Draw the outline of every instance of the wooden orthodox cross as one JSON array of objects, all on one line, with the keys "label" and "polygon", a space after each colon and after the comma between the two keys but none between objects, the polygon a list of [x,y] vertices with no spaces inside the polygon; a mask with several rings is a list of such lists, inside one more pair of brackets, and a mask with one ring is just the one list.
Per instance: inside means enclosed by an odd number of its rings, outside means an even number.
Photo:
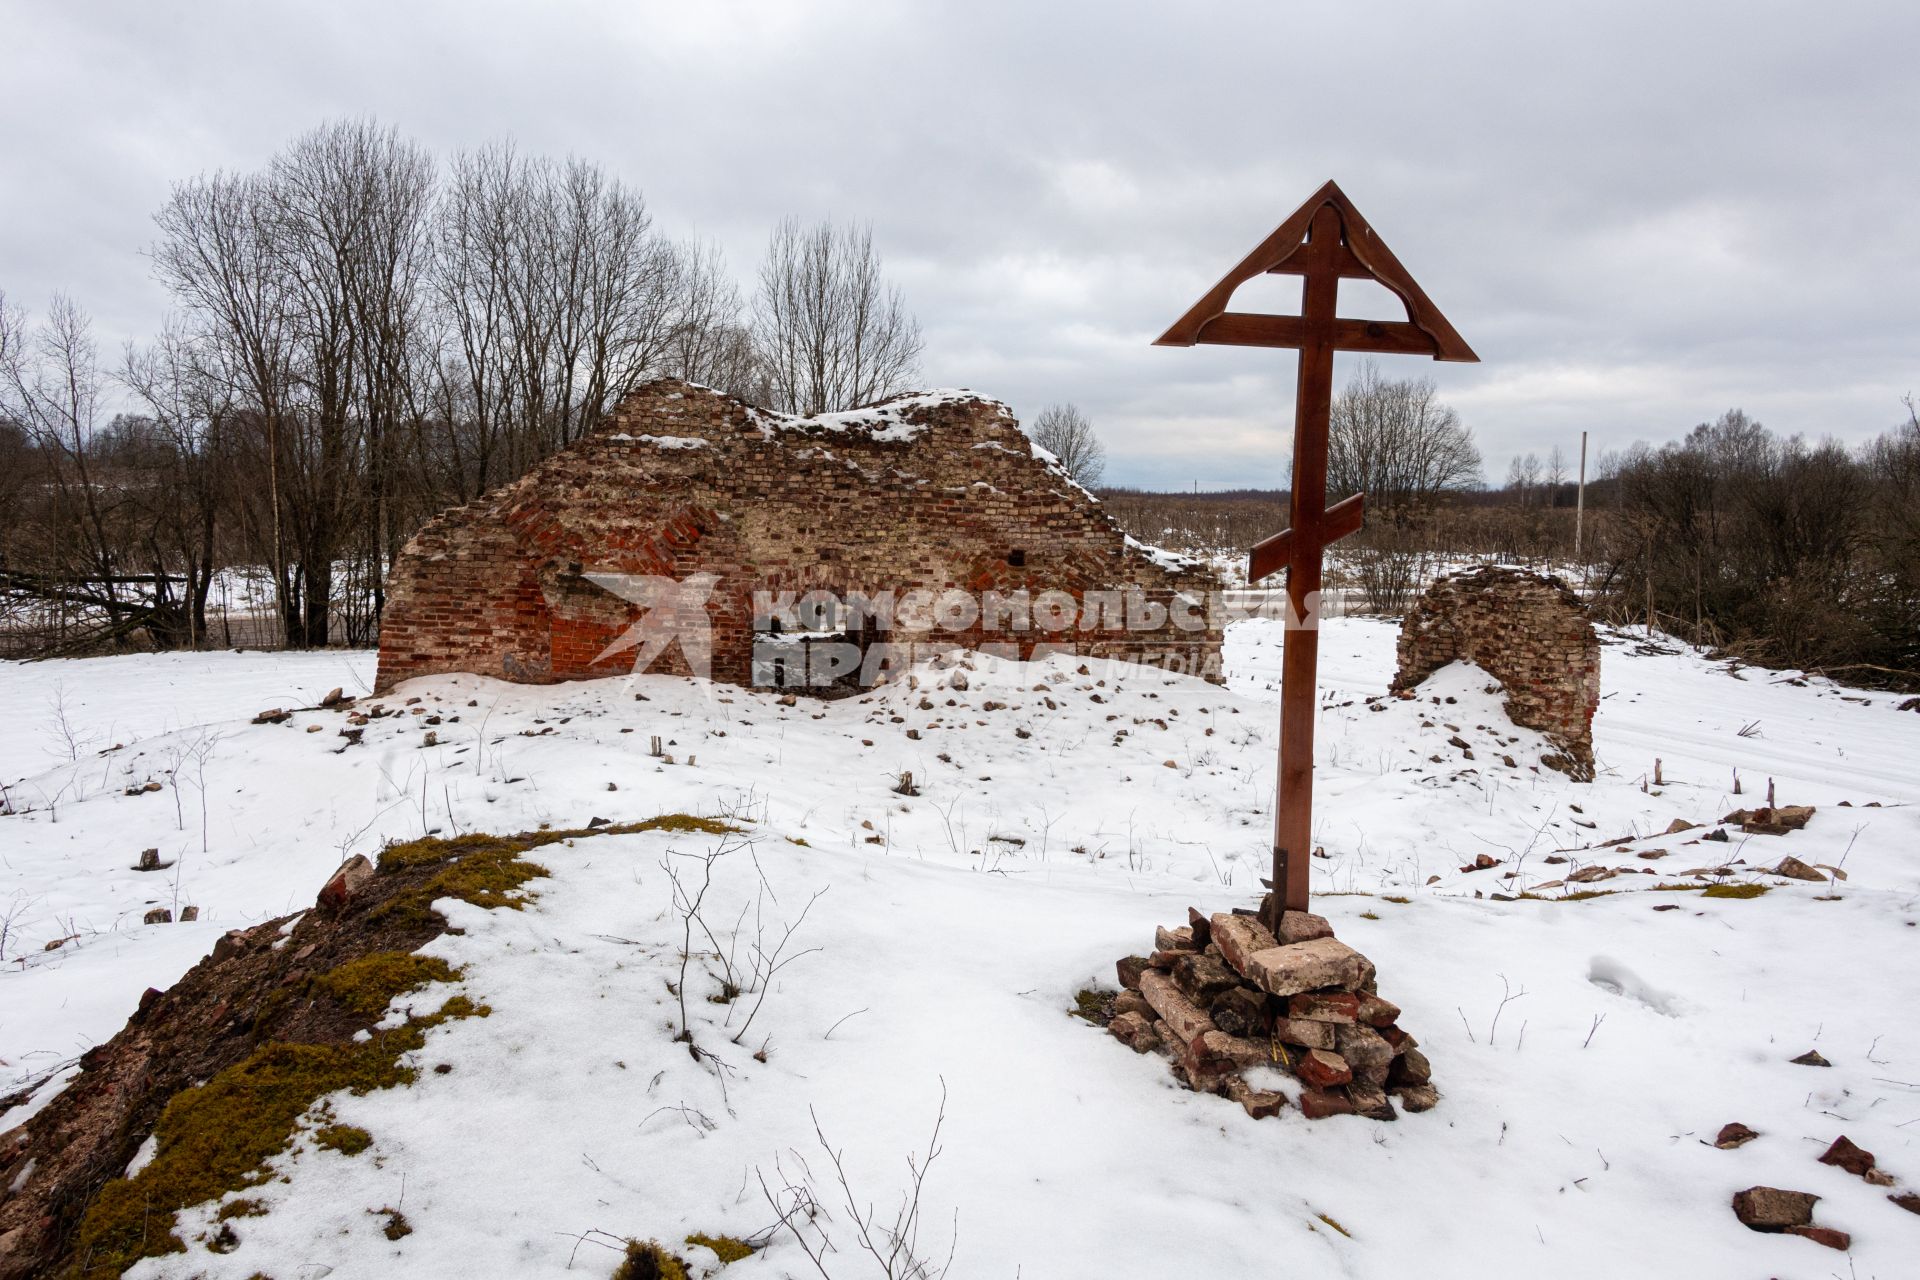
[{"label": "wooden orthodox cross", "polygon": [[[1281,723],[1270,925],[1277,933],[1280,911],[1307,909],[1311,850],[1312,763],[1317,697],[1318,620],[1324,548],[1362,526],[1364,495],[1355,494],[1327,507],[1326,486],[1334,353],[1338,350],[1428,356],[1438,360],[1475,362],[1477,357],[1335,184],[1330,180],[1156,341],[1157,346],[1190,346],[1200,343],[1299,349],[1289,528],[1255,545],[1250,555],[1249,584],[1286,568],[1288,610],[1282,672]],[[1263,272],[1303,276],[1301,309],[1298,317],[1228,311],[1236,288]],[[1336,314],[1340,279],[1374,280],[1395,294],[1406,310],[1405,322],[1342,319]]]}]

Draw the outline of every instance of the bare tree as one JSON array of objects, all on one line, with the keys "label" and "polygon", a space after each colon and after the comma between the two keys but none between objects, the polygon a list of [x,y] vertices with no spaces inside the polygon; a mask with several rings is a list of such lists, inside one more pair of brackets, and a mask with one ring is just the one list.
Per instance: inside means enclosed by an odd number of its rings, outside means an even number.
[{"label": "bare tree", "polygon": [[1521,507],[1530,507],[1537,501],[1544,468],[1538,454],[1530,451],[1511,460],[1507,478],[1507,487]]},{"label": "bare tree", "polygon": [[661,371],[758,404],[768,404],[772,396],[749,329],[744,322],[744,302],[717,246],[690,242],[676,247],[677,317],[668,335]]},{"label": "bare tree", "polygon": [[777,409],[808,415],[859,407],[903,392],[916,372],[923,345],[916,322],[906,310],[899,289],[884,280],[868,227],[837,227],[829,220],[808,228],[792,217],[782,220],[771,235],[754,306],[752,331]]},{"label": "bare tree", "polygon": [[1335,500],[1360,491],[1368,495],[1369,510],[1406,512],[1429,506],[1443,492],[1478,486],[1481,481],[1481,458],[1469,431],[1452,408],[1438,402],[1436,385],[1429,379],[1393,380],[1383,377],[1374,361],[1366,361],[1332,404],[1328,469],[1328,497]]},{"label": "bare tree", "polygon": [[1029,433],[1034,442],[1054,455],[1077,483],[1090,490],[1097,486],[1104,474],[1105,450],[1086,415],[1071,402],[1047,405],[1035,419]]},{"label": "bare tree", "polygon": [[1569,470],[1565,452],[1559,444],[1554,444],[1544,464],[1543,472],[1547,491],[1547,505],[1554,505],[1561,487],[1566,483]]}]

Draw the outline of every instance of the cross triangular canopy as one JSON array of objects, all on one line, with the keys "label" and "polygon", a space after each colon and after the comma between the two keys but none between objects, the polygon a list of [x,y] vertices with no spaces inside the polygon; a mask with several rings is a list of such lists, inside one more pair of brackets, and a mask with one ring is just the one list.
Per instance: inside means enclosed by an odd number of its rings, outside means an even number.
[{"label": "cross triangular canopy", "polygon": [[[1245,282],[1262,273],[1306,275],[1330,270],[1340,278],[1375,280],[1392,292],[1406,308],[1406,322],[1331,319],[1331,346],[1339,350],[1430,356],[1443,361],[1477,362],[1475,354],[1335,183],[1330,180],[1165,332],[1154,345],[1190,346],[1196,343],[1298,348],[1323,335],[1312,333],[1310,318],[1227,311],[1233,294]],[[1320,243],[1328,228],[1339,243]],[[1330,208],[1338,222],[1318,216]]]}]

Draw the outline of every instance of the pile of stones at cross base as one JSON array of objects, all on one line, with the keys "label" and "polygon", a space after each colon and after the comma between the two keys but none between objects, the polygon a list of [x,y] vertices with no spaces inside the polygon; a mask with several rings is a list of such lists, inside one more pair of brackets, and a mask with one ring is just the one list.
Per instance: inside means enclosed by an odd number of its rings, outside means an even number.
[{"label": "pile of stones at cross base", "polygon": [[1302,910],[1280,915],[1278,938],[1254,914],[1239,911],[1208,916],[1190,908],[1188,925],[1158,930],[1151,955],[1125,957],[1116,965],[1123,989],[1113,1002],[1109,1033],[1136,1051],[1168,1054],[1173,1075],[1189,1088],[1233,1098],[1255,1119],[1276,1115],[1288,1104],[1288,1096],[1258,1078],[1273,1068],[1298,1078],[1300,1110],[1311,1119],[1353,1113],[1378,1120],[1396,1119],[1395,1098],[1409,1112],[1426,1111],[1439,1101],[1428,1062],[1413,1037],[1396,1025],[1400,1009],[1377,994],[1374,964],[1335,937],[1326,918]]}]

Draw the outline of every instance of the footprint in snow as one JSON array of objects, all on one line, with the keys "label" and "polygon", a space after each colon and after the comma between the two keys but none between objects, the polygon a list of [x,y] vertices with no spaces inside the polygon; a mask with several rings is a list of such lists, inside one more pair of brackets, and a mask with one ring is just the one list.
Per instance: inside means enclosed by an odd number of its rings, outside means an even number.
[{"label": "footprint in snow", "polygon": [[1608,956],[1594,956],[1590,962],[1589,980],[1593,985],[1617,995],[1634,1000],[1663,1015],[1671,1017],[1680,1017],[1684,1010],[1684,1003],[1679,997],[1651,985],[1620,961]]}]

